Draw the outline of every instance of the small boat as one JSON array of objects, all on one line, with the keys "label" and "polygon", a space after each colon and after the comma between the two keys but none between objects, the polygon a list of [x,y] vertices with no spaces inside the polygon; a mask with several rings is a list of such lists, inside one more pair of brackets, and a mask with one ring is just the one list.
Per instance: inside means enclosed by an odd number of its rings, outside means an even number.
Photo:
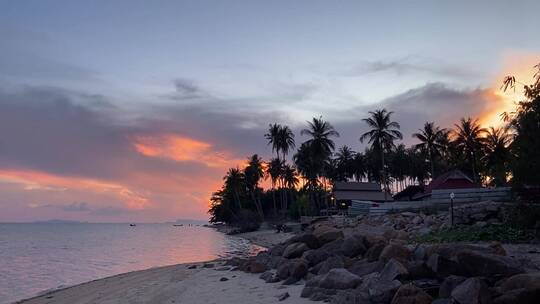
[{"label": "small boat", "polygon": [[173,224],[173,226],[178,227],[180,227],[184,225],[182,224]]},{"label": "small boat", "polygon": [[131,228],[132,227],[136,226],[136,224],[130,224]]}]

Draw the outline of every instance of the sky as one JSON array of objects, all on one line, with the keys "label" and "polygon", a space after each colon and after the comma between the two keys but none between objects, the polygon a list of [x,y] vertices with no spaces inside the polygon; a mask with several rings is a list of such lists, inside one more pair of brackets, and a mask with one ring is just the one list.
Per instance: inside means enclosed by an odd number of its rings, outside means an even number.
[{"label": "sky", "polygon": [[228,1],[155,1],[113,0],[102,1],[0,0],[0,222],[18,222],[57,219],[99,222],[164,222],[181,218],[206,219],[210,193],[220,188],[226,169],[242,164],[254,152],[267,159],[273,154],[263,136],[270,123],[288,124],[295,131],[298,144],[306,139],[299,135],[307,120],[321,116],[332,123],[341,134],[337,146],[346,144],[359,151],[366,147],[357,140],[368,128],[360,121],[372,110],[384,108],[394,112],[394,119],[401,124],[405,144],[415,143],[410,135],[428,120],[449,128],[462,117],[478,117],[484,126],[500,124],[498,113],[510,109],[517,93],[502,93],[499,88],[504,75],[513,74],[526,83],[532,76],[532,67],[540,62],[539,1]]}]

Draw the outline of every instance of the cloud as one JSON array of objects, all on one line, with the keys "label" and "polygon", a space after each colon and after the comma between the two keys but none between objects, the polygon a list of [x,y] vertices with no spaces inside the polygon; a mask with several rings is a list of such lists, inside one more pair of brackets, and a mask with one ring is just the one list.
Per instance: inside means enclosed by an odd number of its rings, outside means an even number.
[{"label": "cloud", "polygon": [[472,77],[477,75],[477,73],[467,68],[456,65],[445,64],[439,60],[409,56],[399,59],[387,60],[365,61],[344,69],[339,73],[344,76],[354,77],[365,76],[378,73],[391,73],[399,76],[411,74],[426,74],[434,76],[457,77]]}]

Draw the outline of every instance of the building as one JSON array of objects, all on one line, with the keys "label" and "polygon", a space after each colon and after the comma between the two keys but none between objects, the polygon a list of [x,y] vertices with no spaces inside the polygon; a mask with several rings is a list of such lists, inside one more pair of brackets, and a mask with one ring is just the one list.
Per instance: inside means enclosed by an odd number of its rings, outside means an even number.
[{"label": "building", "polygon": [[382,202],[389,201],[393,201],[391,194],[383,192],[379,183],[361,182],[335,182],[333,186],[333,197],[339,205],[344,203],[350,206],[350,202],[354,200],[361,201]]},{"label": "building", "polygon": [[427,200],[431,198],[433,190],[446,190],[459,189],[480,188],[480,185],[476,183],[469,177],[460,170],[455,169],[445,173],[432,180],[426,187],[424,191],[414,196],[414,200]]}]

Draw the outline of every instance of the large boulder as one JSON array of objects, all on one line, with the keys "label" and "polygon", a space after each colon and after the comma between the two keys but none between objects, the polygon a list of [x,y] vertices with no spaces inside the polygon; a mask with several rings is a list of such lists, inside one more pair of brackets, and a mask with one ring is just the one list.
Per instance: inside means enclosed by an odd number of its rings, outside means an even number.
[{"label": "large boulder", "polygon": [[431,304],[433,298],[428,294],[421,289],[412,284],[407,284],[401,286],[396,293],[393,298],[391,304]]},{"label": "large boulder", "polygon": [[391,281],[395,279],[401,279],[406,278],[409,274],[407,269],[403,264],[396,260],[392,258],[386,264],[380,273],[380,277],[382,280]]},{"label": "large boulder", "polygon": [[302,259],[306,260],[308,262],[309,266],[313,266],[322,262],[328,258],[329,256],[328,252],[324,250],[318,249],[314,250],[309,250],[304,252],[302,256]]},{"label": "large boulder", "polygon": [[320,245],[319,241],[317,237],[311,233],[304,233],[298,235],[291,238],[288,242],[293,243],[303,243],[307,245],[310,249],[316,249],[320,247]]},{"label": "large boulder", "polygon": [[477,277],[473,277],[466,280],[455,288],[454,289],[451,294],[451,298],[456,301],[460,304],[492,304],[492,298],[491,293],[488,286],[482,278]]},{"label": "large boulder", "polygon": [[366,248],[364,244],[364,239],[362,236],[358,235],[354,235],[344,239],[344,241],[341,247],[341,251],[345,256],[350,257],[356,257],[356,256],[364,254],[366,250]]},{"label": "large boulder", "polygon": [[390,302],[393,297],[395,293],[401,285],[401,282],[397,280],[388,281],[381,279],[378,273],[373,273],[363,277],[361,285],[359,286],[359,290],[365,292],[369,295],[369,299],[373,302],[378,303],[386,303]]},{"label": "large boulder", "polygon": [[267,283],[272,283],[279,282],[279,280],[280,280],[276,274],[270,271],[266,271],[260,275],[260,279],[264,280]]},{"label": "large boulder", "polygon": [[342,239],[344,236],[342,231],[333,227],[325,225],[321,225],[321,226],[316,227],[313,232],[313,235],[317,238],[319,243],[321,244],[325,244],[338,239]]},{"label": "large boulder", "polygon": [[361,277],[368,274],[375,272],[380,272],[383,268],[385,264],[383,262],[377,261],[373,262],[369,262],[366,260],[355,261],[350,267],[346,268],[351,272]]},{"label": "large boulder", "polygon": [[444,298],[450,298],[452,292],[455,288],[456,287],[462,283],[468,278],[465,277],[452,275],[447,277],[446,277],[442,283],[439,289],[439,297]]},{"label": "large boulder", "polygon": [[404,245],[396,244],[388,244],[382,251],[379,257],[380,260],[386,262],[393,258],[399,261],[403,262],[407,262],[411,256],[411,250],[405,246]]},{"label": "large boulder", "polygon": [[336,269],[332,269],[326,274],[322,276],[319,282],[318,287],[329,289],[347,289],[354,288],[361,282],[361,278],[343,268]]},{"label": "large boulder", "polygon": [[457,259],[459,266],[467,276],[502,277],[508,277],[517,274],[523,273],[524,271],[518,260],[509,257],[493,254],[485,253],[474,251],[465,250],[458,253],[457,255]]},{"label": "large boulder", "polygon": [[375,244],[369,248],[365,254],[365,258],[370,262],[373,262],[379,260],[379,258],[386,245],[385,243],[377,243]]},{"label": "large boulder", "polygon": [[296,259],[298,260],[295,260],[290,263],[289,276],[297,280],[304,278],[308,272],[308,266],[307,262],[301,259]]},{"label": "large boulder", "polygon": [[437,254],[432,254],[429,258],[426,263],[427,267],[439,278],[444,278],[450,275],[456,275],[462,273],[461,269],[457,262],[444,256]]},{"label": "large boulder", "polygon": [[540,273],[529,273],[525,274],[518,274],[501,281],[502,282],[497,283],[497,289],[502,295],[494,299],[494,304],[507,304],[514,303],[527,304],[540,303]]},{"label": "large boulder", "polygon": [[299,242],[297,243],[293,243],[287,246],[284,251],[283,253],[283,257],[291,259],[292,258],[296,258],[301,257],[304,252],[310,249],[309,248],[305,243],[301,243]]},{"label": "large boulder", "polygon": [[247,261],[239,268],[242,270],[249,273],[262,273],[266,271],[268,269],[266,265],[254,259],[251,259]]},{"label": "large boulder", "polygon": [[345,266],[345,262],[342,256],[331,256],[321,263],[318,269],[318,273],[319,275],[328,273],[331,269],[340,268],[344,268]]},{"label": "large boulder", "polygon": [[420,260],[420,261],[416,260],[408,263],[406,266],[408,273],[408,278],[412,279],[429,278],[433,277],[434,275],[430,268],[428,268],[425,262]]},{"label": "large boulder", "polygon": [[270,255],[275,256],[282,256],[284,251],[286,247],[287,246],[283,244],[279,244],[274,246],[269,250]]}]

